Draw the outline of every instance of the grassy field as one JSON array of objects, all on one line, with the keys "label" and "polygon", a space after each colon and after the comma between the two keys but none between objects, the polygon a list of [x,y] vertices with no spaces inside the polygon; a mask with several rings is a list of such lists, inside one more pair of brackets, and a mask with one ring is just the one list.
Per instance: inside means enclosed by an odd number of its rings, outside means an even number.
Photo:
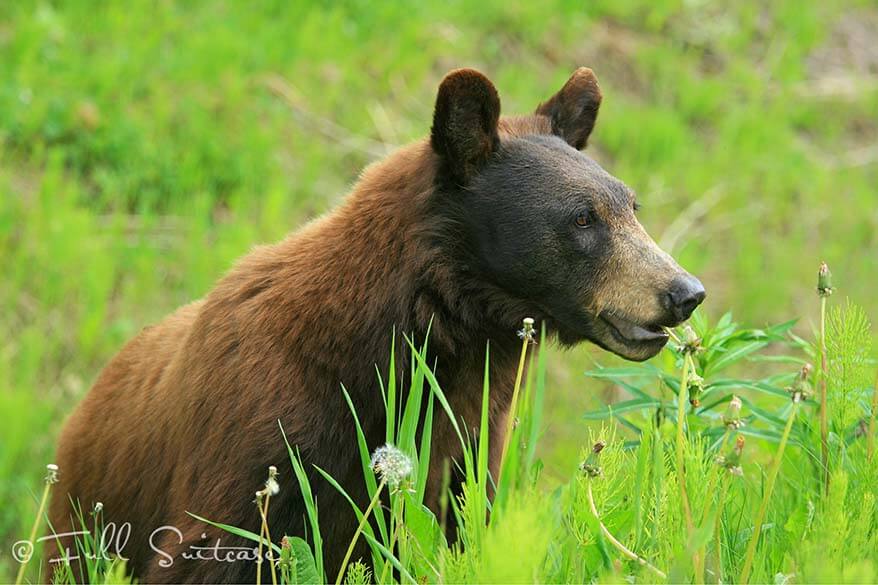
[{"label": "grassy field", "polygon": [[[704,312],[714,320],[730,309],[739,321],[757,326],[802,317],[795,331],[808,336],[815,322],[812,284],[818,262],[827,259],[837,276],[837,295],[853,297],[875,319],[878,260],[878,52],[878,7],[868,2],[682,2],[631,0],[544,3],[503,1],[390,3],[210,2],[36,2],[0,2],[0,502],[0,580],[12,570],[10,543],[26,534],[36,510],[34,496],[64,417],[90,385],[100,368],[130,336],[181,304],[204,294],[235,259],[256,244],[275,240],[340,200],[365,164],[428,131],[437,83],[448,68],[473,65],[489,74],[500,90],[505,113],[528,112],[557,89],[577,65],[591,65],[603,83],[605,99],[589,153],[639,192],[644,226],[710,291]],[[551,355],[542,454],[546,486],[566,481],[589,440],[589,425],[579,415],[598,406],[608,386],[582,374],[597,359],[610,364],[611,358],[586,349]]]}]

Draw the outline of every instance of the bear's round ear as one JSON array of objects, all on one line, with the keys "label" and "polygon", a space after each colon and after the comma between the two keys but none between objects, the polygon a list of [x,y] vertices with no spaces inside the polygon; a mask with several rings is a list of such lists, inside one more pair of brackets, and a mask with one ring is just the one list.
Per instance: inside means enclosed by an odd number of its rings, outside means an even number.
[{"label": "bear's round ear", "polygon": [[441,157],[444,169],[456,183],[463,185],[467,183],[499,145],[498,125],[500,112],[500,102],[498,94],[492,83],[481,73],[472,69],[457,69],[448,73],[440,84],[436,101],[431,136],[432,149]]},{"label": "bear's round ear", "polygon": [[573,147],[580,150],[586,146],[588,138],[591,133],[595,123],[602,98],[602,94],[595,74],[590,68],[580,67],[573,74],[558,93],[537,107],[536,113],[551,118],[552,132],[563,139]]}]

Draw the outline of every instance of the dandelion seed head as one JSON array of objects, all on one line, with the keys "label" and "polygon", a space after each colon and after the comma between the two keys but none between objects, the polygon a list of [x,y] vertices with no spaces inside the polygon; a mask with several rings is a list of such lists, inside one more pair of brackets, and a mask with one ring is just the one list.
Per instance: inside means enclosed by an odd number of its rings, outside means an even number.
[{"label": "dandelion seed head", "polygon": [[392,488],[396,488],[409,478],[413,470],[411,459],[396,447],[388,443],[376,450],[372,456],[371,463],[372,468],[381,478],[386,483]]},{"label": "dandelion seed head", "polygon": [[56,484],[59,480],[58,478],[59,470],[58,466],[54,464],[49,464],[46,466],[47,472],[45,479],[46,484]]},{"label": "dandelion seed head", "polygon": [[261,503],[263,498],[273,496],[278,494],[280,489],[277,480],[277,469],[274,465],[268,467],[268,478],[265,483],[263,489],[258,490],[256,493],[256,502]]},{"label": "dandelion seed head", "polygon": [[523,340],[526,340],[531,343],[536,343],[535,336],[534,319],[529,317],[523,318],[523,328],[517,332],[518,337]]},{"label": "dandelion seed head", "polygon": [[266,483],[265,490],[267,494],[273,496],[278,494],[280,489],[278,483],[274,477],[268,479]]},{"label": "dandelion seed head", "polygon": [[264,495],[273,496],[278,494],[280,489],[278,484],[277,479],[278,472],[276,466],[272,465],[268,467],[268,478],[265,484],[265,487],[263,491]]}]

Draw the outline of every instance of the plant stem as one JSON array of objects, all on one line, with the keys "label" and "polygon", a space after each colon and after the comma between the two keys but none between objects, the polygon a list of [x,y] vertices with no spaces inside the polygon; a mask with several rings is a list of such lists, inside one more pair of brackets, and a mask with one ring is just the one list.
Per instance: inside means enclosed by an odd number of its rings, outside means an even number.
[{"label": "plant stem", "polygon": [[[703,560],[706,559],[706,543],[698,551],[693,560],[699,566],[696,566],[696,582],[699,578],[699,574],[703,576]],[[717,479],[725,476],[725,469],[720,469],[718,473],[711,475],[706,492],[706,498],[710,498],[713,492],[716,487]],[[706,521],[710,507],[709,501],[703,506],[699,527],[703,526]],[[732,433],[727,429],[724,435],[719,450],[719,454],[725,451],[728,440]],[[721,510],[721,500],[718,504],[718,510]]]},{"label": "plant stem", "polygon": [[[388,550],[392,552],[400,530],[402,523],[401,519],[396,524],[391,535],[391,539],[390,544]],[[385,579],[386,579],[388,571],[391,566],[391,562],[386,561],[382,570],[381,578],[376,582],[380,584],[386,583]]]},{"label": "plant stem", "polygon": [[758,542],[761,532],[762,524],[776,480],[783,458],[784,451],[790,435],[793,424],[799,408],[799,402],[793,402],[793,406],[781,439],[776,457],[769,474],[768,481],[756,519],[753,533],[747,547],[744,566],[739,579],[739,583],[747,583],[750,575]]},{"label": "plant stem", "polygon": [[721,526],[722,514],[729,485],[729,481],[726,473],[723,478],[722,482],[722,486],[716,510],[715,529],[716,570],[717,583],[722,583],[722,559],[721,536]]},{"label": "plant stem", "polygon": [[346,568],[354,549],[356,543],[368,519],[370,514],[379,500],[382,491],[386,484],[386,480],[382,479],[377,488],[374,496],[367,507],[351,541],[347,550],[339,571],[336,581],[336,585],[340,585]]},{"label": "plant stem", "polygon": [[[521,353],[516,376],[511,403],[508,413],[506,427],[502,447],[499,470],[503,469],[512,435],[517,408],[517,404],[521,385],[528,347],[530,344],[530,340],[526,335],[523,340]],[[500,473],[502,477],[502,470]]]},{"label": "plant stem", "polygon": [[[39,506],[37,515],[32,526],[28,542],[32,544],[35,542],[37,532],[42,523],[44,513],[52,483],[47,480],[44,487]],[[16,578],[15,585],[19,585],[22,583],[26,568],[30,560],[30,556],[21,563]]]},{"label": "plant stem", "polygon": [[868,461],[871,465],[873,459],[875,447],[875,435],[876,415],[878,415],[878,375],[876,375],[876,379],[873,390],[870,419],[868,427],[867,446]]},{"label": "plant stem", "polygon": [[261,585],[261,572],[263,560],[262,550],[263,544],[265,521],[265,517],[263,513],[261,502],[257,501],[257,507],[260,513],[262,522],[260,530],[260,535],[258,543],[258,554],[256,562],[256,585]]},{"label": "plant stem", "polygon": [[662,571],[651,564],[645,559],[641,557],[626,547],[612,535],[600,519],[594,500],[592,491],[591,482],[589,481],[587,487],[587,495],[592,513],[597,520],[602,533],[606,539],[624,555],[630,559],[649,569],[665,580],[668,576]]},{"label": "plant stem", "polygon": [[683,367],[678,394],[677,427],[676,442],[676,456],[677,472],[679,483],[680,491],[688,533],[691,535],[693,528],[692,516],[686,488],[686,483],[684,453],[684,428],[686,412],[686,401],[690,369],[693,367],[691,354],[685,353]]},{"label": "plant stem", "polygon": [[[688,384],[691,371],[694,367],[690,352],[685,352],[684,359],[678,394],[677,428],[676,443],[676,461],[680,492],[686,524],[688,538],[691,539],[694,529],[691,509],[686,486],[685,461],[684,451],[685,443],[684,427],[686,412],[686,400],[688,392]],[[698,550],[693,555],[693,560],[696,584],[701,582],[703,574],[703,562]]]},{"label": "plant stem", "polygon": [[262,521],[259,544],[259,560],[257,564],[257,583],[261,583],[261,565],[263,560],[262,553],[262,538],[264,537],[268,543],[268,553],[270,557],[269,563],[271,571],[272,585],[277,585],[277,580],[274,561],[273,563],[273,553],[271,547],[271,540],[268,521],[268,513],[271,494],[266,492],[264,507],[259,508]]},{"label": "plant stem", "polygon": [[[717,474],[711,475],[706,493],[709,498],[716,486],[717,481],[725,476],[725,470],[721,468]],[[720,454],[724,454],[728,441],[732,433],[727,429],[723,436],[718,452]],[[706,522],[709,508],[709,505],[705,505],[703,509],[699,525],[702,525]]]},{"label": "plant stem", "polygon": [[826,296],[820,296],[820,349],[821,365],[820,388],[820,408],[819,412],[820,420],[821,446],[821,459],[823,475],[823,483],[824,493],[828,493],[829,487],[829,458],[828,435],[827,390],[827,358],[825,324],[826,302]]}]

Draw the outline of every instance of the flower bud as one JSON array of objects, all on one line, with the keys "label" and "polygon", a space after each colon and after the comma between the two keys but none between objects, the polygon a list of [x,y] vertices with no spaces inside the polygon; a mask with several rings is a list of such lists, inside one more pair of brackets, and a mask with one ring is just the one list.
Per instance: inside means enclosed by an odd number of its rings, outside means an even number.
[{"label": "flower bud", "polygon": [[293,556],[293,552],[290,537],[284,536],[281,541],[280,546],[281,550],[280,554],[279,565],[282,571],[288,571],[294,568],[295,560]]},{"label": "flower bud", "polygon": [[741,466],[741,461],[745,440],[743,436],[739,435],[736,440],[735,444],[727,454],[716,457],[716,463],[725,469],[730,474],[738,476],[743,476],[743,470]]},{"label": "flower bud", "polygon": [[684,353],[693,354],[703,349],[701,345],[701,339],[690,325],[686,324],[683,330],[682,344],[680,350]]},{"label": "flower bud", "polygon": [[833,293],[832,280],[832,275],[826,262],[822,262],[819,267],[818,274],[818,279],[817,292],[820,297],[828,297]]},{"label": "flower bud", "polygon": [[812,393],[812,388],[808,379],[813,369],[812,365],[806,363],[802,368],[791,386],[787,387],[786,391],[790,394],[791,400],[795,403],[801,402],[808,399]]},{"label": "flower bud", "polygon": [[740,413],[742,406],[742,402],[740,398],[735,395],[733,395],[722,418],[724,424],[728,430],[736,430],[742,427],[744,424],[740,417]]},{"label": "flower bud", "polygon": [[606,443],[602,441],[599,441],[594,444],[591,452],[585,460],[581,463],[579,467],[583,474],[590,478],[594,478],[599,476],[602,474],[602,470],[599,464],[599,456],[601,452],[605,447]]},{"label": "flower bud", "polygon": [[687,382],[689,402],[694,407],[698,407],[700,404],[700,397],[704,390],[704,379],[696,373],[693,372],[690,376]]}]

